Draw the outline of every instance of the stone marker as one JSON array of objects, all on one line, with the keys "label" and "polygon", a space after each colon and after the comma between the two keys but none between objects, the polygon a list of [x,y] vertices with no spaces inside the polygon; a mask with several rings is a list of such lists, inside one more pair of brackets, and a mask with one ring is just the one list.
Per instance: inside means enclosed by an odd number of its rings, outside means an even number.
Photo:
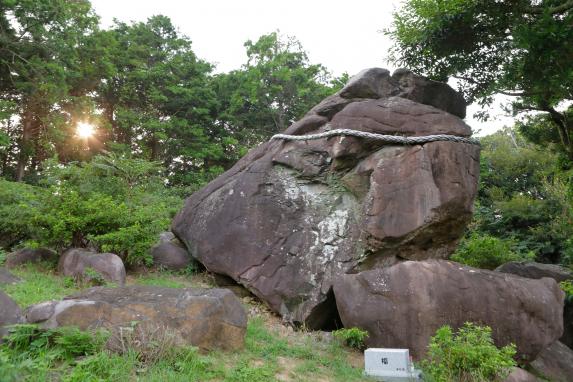
[{"label": "stone marker", "polygon": [[[402,259],[446,258],[452,253],[472,214],[479,173],[479,146],[467,143],[437,142],[407,146],[393,146],[381,142],[351,137],[335,137],[303,142],[270,141],[252,150],[233,167],[187,199],[184,207],[173,221],[172,230],[193,256],[211,272],[229,276],[247,288],[287,321],[304,324],[311,329],[332,327],[337,315],[332,290],[333,281],[342,274],[394,264]],[[341,128],[374,133],[413,136],[447,134],[469,137],[472,129],[459,118],[466,112],[463,98],[447,85],[433,82],[403,70],[394,75],[383,69],[373,67],[358,74],[341,91],[318,104],[306,116],[289,127],[284,133],[299,135]]]},{"label": "stone marker", "polygon": [[365,350],[364,354],[365,364],[365,375],[375,377],[381,377],[386,382],[403,382],[420,381],[420,371],[414,369],[410,357],[408,349],[369,348]]}]

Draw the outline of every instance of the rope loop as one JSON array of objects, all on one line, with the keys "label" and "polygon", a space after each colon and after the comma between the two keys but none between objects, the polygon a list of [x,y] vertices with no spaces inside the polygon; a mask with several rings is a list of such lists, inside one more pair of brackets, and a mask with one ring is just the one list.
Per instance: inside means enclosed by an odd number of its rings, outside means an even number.
[{"label": "rope loop", "polygon": [[297,135],[277,134],[270,138],[272,140],[279,139],[291,141],[303,141],[314,140],[333,137],[334,136],[350,136],[381,141],[394,144],[411,145],[421,144],[430,142],[441,141],[453,142],[480,145],[479,141],[474,138],[469,138],[452,135],[443,134],[413,137],[408,137],[392,135],[387,135],[360,131],[349,129],[336,129],[320,133],[305,135]]}]

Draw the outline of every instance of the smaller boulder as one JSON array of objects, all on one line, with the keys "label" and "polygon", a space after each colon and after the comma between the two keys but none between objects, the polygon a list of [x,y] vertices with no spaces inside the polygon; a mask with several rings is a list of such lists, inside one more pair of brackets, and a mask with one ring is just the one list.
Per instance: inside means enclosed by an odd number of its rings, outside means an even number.
[{"label": "smaller boulder", "polygon": [[530,373],[525,370],[515,367],[514,367],[511,372],[508,376],[503,382],[537,382],[539,381],[534,375]]},{"label": "smaller boulder", "polygon": [[560,342],[558,340],[542,351],[534,361],[530,365],[533,372],[554,382],[569,382],[573,381],[573,350],[572,350]]},{"label": "smaller boulder", "polygon": [[173,233],[169,232],[162,232],[159,237],[159,243],[151,248],[150,253],[153,258],[153,264],[164,269],[177,271],[186,269],[194,262],[190,255],[181,242],[177,239]]},{"label": "smaller boulder", "polygon": [[21,281],[21,279],[16,276],[15,276],[6,269],[2,267],[0,269],[0,286],[5,285],[13,284]]},{"label": "smaller boulder", "polygon": [[495,271],[512,274],[527,278],[538,279],[545,277],[553,278],[555,281],[560,282],[573,279],[573,272],[567,268],[554,264],[546,264],[534,262],[508,262],[495,269]]},{"label": "smaller boulder", "polygon": [[422,359],[426,352],[429,340],[442,325],[449,325],[456,330],[466,322],[472,322],[491,327],[493,340],[498,347],[512,343],[516,345],[518,359],[524,362],[530,362],[544,349],[560,337],[563,330],[563,304],[564,294],[553,279],[545,278],[538,280],[528,279],[507,274],[468,267],[449,261],[430,260],[426,261],[405,261],[389,267],[340,276],[334,283],[334,293],[339,314],[345,327],[358,327],[370,332],[366,344],[372,347],[409,348],[414,359]]},{"label": "smaller boulder", "polygon": [[0,339],[9,332],[4,326],[11,325],[21,323],[23,322],[22,312],[16,302],[11,299],[7,294],[0,290]]},{"label": "smaller boulder", "polygon": [[358,98],[374,98],[374,99],[396,95],[401,92],[396,83],[392,83],[390,73],[387,69],[377,68],[368,68],[370,69],[365,69],[352,77],[340,92],[340,96],[347,99]]},{"label": "smaller boulder", "polygon": [[57,253],[49,249],[43,248],[24,248],[8,254],[6,259],[5,266],[8,268],[13,268],[20,265],[28,263],[38,263],[42,262],[55,263],[58,261],[58,257]]},{"label": "smaller boulder", "polygon": [[99,274],[107,281],[117,284],[121,286],[125,285],[126,271],[123,263],[120,257],[111,253],[97,253],[84,249],[76,249],[68,249],[60,258],[58,265],[58,271],[65,276],[68,276],[88,281],[92,278],[87,269],[91,269]]},{"label": "smaller boulder", "polygon": [[179,343],[198,347],[205,350],[221,349],[226,350],[235,350],[243,347],[247,321],[247,315],[239,300],[231,291],[224,289],[202,289],[186,288],[182,289],[147,286],[131,286],[116,288],[95,287],[65,298],[61,301],[51,301],[32,306],[26,312],[27,322],[37,323],[46,328],[65,326],[75,326],[83,330],[96,329],[102,326],[109,330],[121,332],[122,328],[131,327],[133,322],[154,328],[164,328],[175,333]]}]

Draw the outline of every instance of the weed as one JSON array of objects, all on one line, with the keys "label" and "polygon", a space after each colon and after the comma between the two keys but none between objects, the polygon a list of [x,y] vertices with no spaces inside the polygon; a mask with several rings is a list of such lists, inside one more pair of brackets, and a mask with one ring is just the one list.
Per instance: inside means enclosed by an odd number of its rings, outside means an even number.
[{"label": "weed", "polygon": [[365,340],[368,336],[368,332],[358,328],[354,327],[352,328],[344,328],[337,330],[332,333],[335,338],[343,342],[347,346],[360,350],[365,349]]}]

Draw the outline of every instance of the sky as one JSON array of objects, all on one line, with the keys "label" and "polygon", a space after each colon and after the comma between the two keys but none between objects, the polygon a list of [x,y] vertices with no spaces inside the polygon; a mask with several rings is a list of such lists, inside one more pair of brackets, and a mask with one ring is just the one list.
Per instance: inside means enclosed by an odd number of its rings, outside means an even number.
[{"label": "sky", "polygon": [[[170,17],[174,25],[193,42],[193,49],[197,56],[216,65],[216,71],[225,72],[240,68],[247,58],[243,44],[250,39],[255,41],[262,35],[278,30],[281,34],[296,37],[307,52],[311,62],[323,64],[335,76],[347,72],[351,75],[370,67],[396,68],[388,62],[388,52],[392,42],[380,31],[390,26],[393,12],[399,8],[401,0],[289,0],[285,1],[263,0],[199,0],[91,0],[93,8],[100,17],[104,27],[109,27],[115,18],[121,21],[144,21],[152,15],[160,14]],[[512,124],[512,118],[501,117],[502,111],[496,106],[492,112],[497,119],[484,123],[474,120],[472,116],[479,108],[470,105],[466,121],[478,135],[489,134],[503,126]]]}]

